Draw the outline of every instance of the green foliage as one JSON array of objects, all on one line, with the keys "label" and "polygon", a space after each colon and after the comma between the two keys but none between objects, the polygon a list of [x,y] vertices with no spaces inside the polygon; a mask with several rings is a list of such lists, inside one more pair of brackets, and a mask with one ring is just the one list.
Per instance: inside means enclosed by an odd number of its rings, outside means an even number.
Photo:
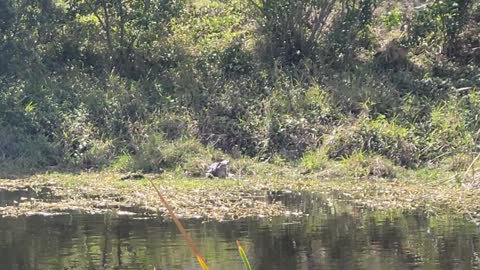
[{"label": "green foliage", "polygon": [[351,60],[357,53],[360,48],[372,48],[374,43],[374,38],[371,29],[374,16],[374,12],[378,5],[377,0],[367,0],[363,1],[340,1],[343,7],[334,19],[334,23],[331,30],[328,35],[325,47],[327,48],[328,56],[332,59],[328,59],[332,62],[344,65],[349,65]]},{"label": "green foliage", "polygon": [[[1,161],[24,164],[33,168],[54,165],[88,168],[111,166],[120,170],[141,170],[154,172],[164,168],[183,170],[191,175],[201,175],[210,161],[222,155],[220,150],[242,160],[232,163],[232,169],[245,176],[269,170],[272,164],[286,165],[288,161],[301,159],[302,167],[313,170],[325,169],[330,159],[340,160],[354,156],[356,160],[383,157],[400,166],[417,167],[466,153],[477,153],[480,124],[479,80],[478,43],[480,4],[467,0],[430,1],[409,18],[410,11],[402,7],[384,8],[390,4],[380,1],[315,0],[179,1],[168,0],[138,1],[85,0],[81,1],[8,1],[0,1],[0,124],[3,133],[0,156]],[[402,59],[402,65],[387,63],[379,68],[373,48],[380,44],[390,44],[404,23],[411,25],[406,38],[397,38],[413,52]],[[257,160],[269,161],[255,167]]]},{"label": "green foliage", "polygon": [[359,152],[354,152],[349,156],[344,158],[342,161],[346,169],[346,172],[350,173],[352,176],[357,177],[367,176],[368,174],[368,162],[363,152],[357,151]]},{"label": "green foliage", "polygon": [[395,178],[396,175],[394,166],[390,161],[384,158],[376,156],[367,156],[362,152],[355,152],[348,157],[343,159],[342,163],[344,167],[344,172],[348,175],[355,177],[372,177],[391,178]]},{"label": "green foliage", "polygon": [[120,171],[122,172],[132,170],[131,164],[133,164],[133,156],[127,153],[122,153],[113,160],[110,165],[110,168],[116,171]]},{"label": "green foliage", "polygon": [[445,156],[449,156],[470,151],[473,146],[473,135],[471,130],[467,126],[469,121],[466,117],[465,112],[462,108],[462,99],[452,98],[450,100],[440,103],[431,110],[431,121],[427,131],[429,131],[425,147],[422,151],[426,157],[424,158],[430,160]]},{"label": "green foliage", "polygon": [[223,67],[224,72],[228,75],[244,75],[249,73],[253,69],[252,64],[252,56],[244,51],[242,48],[242,41],[237,41],[223,51],[221,55],[220,66]]},{"label": "green foliage", "polygon": [[158,0],[145,2],[141,1],[110,1],[106,0],[98,1],[85,0],[87,1],[66,1],[66,15],[70,18],[74,18],[73,23],[76,31],[86,35],[91,35],[100,47],[83,48],[84,44],[68,44],[70,48],[78,51],[69,53],[73,56],[88,53],[94,56],[103,56],[106,65],[114,68],[123,76],[134,78],[144,76],[140,73],[149,68],[156,68],[163,63],[163,55],[151,55],[150,53],[159,51],[159,46],[158,38],[168,34],[168,24],[172,18],[178,17],[183,9],[183,1]]},{"label": "green foliage", "polygon": [[22,172],[31,170],[35,168],[50,166],[54,166],[61,162],[58,149],[54,144],[50,143],[46,137],[38,135],[31,135],[19,134],[15,129],[2,127],[0,130],[0,165],[1,163],[0,169],[9,169],[6,167],[12,167]]},{"label": "green foliage", "polygon": [[319,148],[305,153],[302,158],[301,161],[302,166],[310,170],[323,170],[327,168],[330,163],[328,155],[328,149],[324,148]]},{"label": "green foliage", "polygon": [[196,140],[189,138],[181,138],[177,140],[170,141],[165,139],[163,134],[159,133],[150,133],[139,143],[138,152],[132,155],[130,160],[125,157],[121,160],[117,160],[117,165],[119,165],[127,160],[132,162],[128,165],[130,171],[156,172],[160,172],[164,169],[182,169],[188,174],[195,176],[202,176],[208,166],[210,161],[216,157],[221,156],[213,148],[206,147]]},{"label": "green foliage", "polygon": [[112,141],[107,141],[95,140],[91,142],[91,146],[86,150],[81,155],[77,162],[83,168],[101,168],[105,167],[111,163],[111,161],[115,155],[115,148]]},{"label": "green foliage", "polygon": [[[318,53],[319,42],[327,37],[327,46],[330,52],[330,61],[334,61],[339,54],[351,56],[358,47],[366,47],[370,46],[371,39],[369,27],[373,19],[373,13],[377,4],[376,0],[361,1],[357,3],[356,1],[312,0],[295,1],[291,0],[266,0],[260,1],[250,0],[253,9],[258,11],[257,19],[265,36],[263,43],[264,51],[268,57],[286,64],[297,64],[301,59],[313,57]],[[336,22],[332,25],[328,22]]]},{"label": "green foliage", "polygon": [[403,12],[398,7],[387,12],[387,14],[381,16],[381,18],[384,24],[390,29],[392,29],[398,27],[402,24],[403,20]]},{"label": "green foliage", "polygon": [[304,0],[300,1],[284,0],[267,0],[256,2],[255,0],[251,0],[252,6],[260,13],[257,17],[266,37],[265,46],[269,48],[269,55],[274,59],[280,59],[281,62],[295,64],[303,57],[310,57],[314,51],[318,39],[325,33],[327,26],[327,21],[333,10],[336,1],[330,0]]},{"label": "green foliage", "polygon": [[328,147],[328,155],[332,158],[344,158],[352,156],[355,153],[379,154],[384,156],[393,161],[399,165],[411,167],[416,167],[420,161],[416,141],[417,139],[412,131],[399,125],[394,121],[387,120],[384,116],[380,116],[373,118],[363,116],[354,122],[349,121],[335,130],[327,137],[325,142]]},{"label": "green foliage", "polygon": [[414,43],[424,43],[431,47],[432,44],[436,44],[442,46],[442,52],[449,56],[456,54],[455,50],[458,49],[458,37],[468,21],[471,9],[474,1],[468,0],[447,0],[445,1],[431,1],[421,8],[414,17],[413,28],[411,26],[410,41]]},{"label": "green foliage", "polygon": [[4,34],[5,35],[13,24],[15,19],[16,14],[11,1],[2,1],[0,4],[0,41],[1,41],[0,45],[4,45],[3,44],[5,38]]}]

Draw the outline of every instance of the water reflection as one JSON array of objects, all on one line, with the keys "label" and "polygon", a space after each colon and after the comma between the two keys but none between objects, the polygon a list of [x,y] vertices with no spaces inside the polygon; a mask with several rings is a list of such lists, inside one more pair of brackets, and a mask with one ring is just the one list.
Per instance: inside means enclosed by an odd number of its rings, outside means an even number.
[{"label": "water reflection", "polygon": [[[340,202],[321,200],[312,195],[274,194],[269,200],[281,201],[289,206],[293,214],[289,217],[279,217],[271,219],[253,219],[224,223],[193,221],[185,222],[211,269],[244,269],[235,248],[235,239],[241,239],[256,270],[332,269],[480,269],[480,230],[473,225],[456,220],[428,219],[418,215],[389,215],[365,211]],[[154,269],[199,269],[174,224],[156,219],[144,219],[132,217],[115,217],[107,215],[64,215],[44,217],[36,216],[26,218],[0,218],[0,269]],[[301,212],[309,215],[296,216]]]},{"label": "water reflection", "polygon": [[46,201],[51,201],[59,198],[55,197],[51,189],[47,187],[42,187],[38,189],[40,190],[35,190],[28,186],[23,187],[17,187],[13,189],[8,189],[0,188],[0,207],[10,206],[14,205],[18,205],[18,202],[23,201],[28,201],[34,199],[40,199]]}]

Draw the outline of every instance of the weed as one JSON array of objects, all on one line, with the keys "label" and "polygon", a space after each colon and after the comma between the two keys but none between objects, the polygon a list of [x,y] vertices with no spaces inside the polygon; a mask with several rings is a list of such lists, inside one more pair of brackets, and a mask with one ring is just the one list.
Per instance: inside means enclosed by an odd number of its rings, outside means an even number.
[{"label": "weed", "polygon": [[340,158],[350,156],[356,152],[374,153],[382,155],[394,161],[399,165],[415,167],[419,161],[416,146],[416,139],[413,133],[408,129],[398,125],[393,121],[388,121],[385,117],[381,116],[374,119],[364,116],[352,123],[346,123],[338,128],[331,134],[327,137],[325,142],[328,147],[328,154],[330,158]]},{"label": "weed", "polygon": [[388,160],[382,157],[378,156],[367,156],[361,152],[355,152],[350,156],[341,160],[347,175],[355,177],[370,177],[387,178],[387,179],[396,177],[395,168],[392,163]]},{"label": "weed", "polygon": [[129,164],[129,168],[134,171],[153,172],[160,172],[164,169],[171,169],[182,168],[188,174],[194,176],[198,176],[202,175],[211,160],[218,159],[222,154],[210,147],[206,147],[197,140],[192,138],[182,138],[172,141],[165,139],[163,133],[151,133],[140,143],[138,153],[131,156],[131,164]]},{"label": "weed", "polygon": [[319,148],[315,150],[310,151],[304,154],[301,160],[301,165],[310,170],[323,170],[327,168],[330,162],[328,155],[328,149],[324,147],[323,148]]}]

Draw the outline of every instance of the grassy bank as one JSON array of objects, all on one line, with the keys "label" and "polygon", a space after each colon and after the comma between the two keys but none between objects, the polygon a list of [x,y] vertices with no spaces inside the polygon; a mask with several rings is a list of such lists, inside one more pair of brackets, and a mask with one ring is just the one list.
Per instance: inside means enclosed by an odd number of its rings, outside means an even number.
[{"label": "grassy bank", "polygon": [[[442,168],[446,162],[463,169],[478,153],[480,118],[478,35],[480,7],[475,1],[448,0],[414,8],[412,1],[336,1],[328,0],[321,4],[317,1],[216,1],[155,1],[146,6],[143,1],[86,1],[79,3],[62,0],[40,3],[28,1],[3,1],[0,14],[0,61],[5,64],[0,69],[0,167],[1,172],[18,171],[107,169],[113,167],[148,173],[185,166],[193,176],[213,156],[249,157],[259,161],[285,160],[293,164],[306,163],[310,170],[321,169],[327,162],[358,163],[353,167],[382,158],[386,167],[397,166],[409,169]],[[353,176],[373,173],[354,169]]]}]

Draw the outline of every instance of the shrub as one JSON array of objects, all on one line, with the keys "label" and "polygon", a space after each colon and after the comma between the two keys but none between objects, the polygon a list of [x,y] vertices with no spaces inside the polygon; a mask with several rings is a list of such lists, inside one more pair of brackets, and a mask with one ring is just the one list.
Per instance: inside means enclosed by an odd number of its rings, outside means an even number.
[{"label": "shrub", "polygon": [[111,162],[110,167],[112,170],[123,172],[134,171],[135,169],[133,165],[134,163],[132,155],[128,153],[124,152],[123,153],[119,155]]},{"label": "shrub", "polygon": [[268,144],[267,146],[270,153],[278,153],[290,160],[297,159],[302,156],[303,152],[309,149],[317,146],[320,136],[317,135],[321,132],[321,130],[317,131],[314,127],[310,126],[306,119],[301,117],[292,117],[288,115],[283,115],[278,118],[272,118],[270,124],[268,134]]},{"label": "shrub", "polygon": [[116,154],[114,145],[112,141],[94,140],[90,142],[91,146],[84,152],[81,155],[76,164],[82,168],[86,168],[90,169],[95,168],[101,168],[110,164]]},{"label": "shrub", "polygon": [[295,64],[304,57],[310,57],[314,52],[317,45],[317,41],[326,33],[328,27],[327,22],[333,11],[336,1],[334,0],[303,0],[299,1],[293,0],[266,0],[258,2],[251,0],[250,2],[255,10],[260,13],[256,18],[260,18],[258,22],[266,38],[263,45],[271,58],[278,59],[283,63],[288,64]]},{"label": "shrub", "polygon": [[402,10],[398,8],[395,8],[389,11],[385,14],[381,16],[381,21],[385,24],[387,28],[392,29],[400,26],[403,20],[404,14]]},{"label": "shrub", "polygon": [[242,47],[243,40],[235,42],[228,47],[221,53],[220,58],[220,66],[224,72],[227,76],[231,76],[235,75],[236,76],[243,75],[247,74],[253,70],[252,55],[246,52]]},{"label": "shrub", "polygon": [[326,137],[325,146],[328,147],[328,154],[330,158],[339,159],[349,157],[356,153],[376,154],[384,156],[397,164],[402,166],[413,167],[419,166],[419,156],[415,137],[411,130],[398,125],[395,121],[389,120],[382,116],[371,118],[362,115],[358,120],[345,123],[333,131],[330,135]]},{"label": "shrub", "polygon": [[177,140],[170,141],[165,139],[163,134],[159,133],[150,133],[143,141],[139,142],[139,152],[131,156],[131,164],[129,164],[129,170],[135,171],[139,170],[145,172],[160,172],[164,169],[182,169],[188,174],[198,176],[199,172],[203,172],[213,159],[217,159],[221,154],[210,147],[206,147],[197,140],[192,138],[181,138]]},{"label": "shrub", "polygon": [[454,155],[458,153],[463,153],[471,151],[473,147],[473,135],[472,131],[468,129],[468,125],[469,121],[466,117],[465,111],[463,108],[463,100],[452,97],[449,100],[440,102],[432,109],[430,116],[430,121],[426,131],[427,136],[425,139],[421,159],[438,161],[439,158],[443,158]]},{"label": "shrub", "polygon": [[9,164],[20,171],[28,171],[32,170],[60,164],[62,155],[56,146],[48,141],[47,137],[39,135],[27,135],[19,133],[13,128],[5,127],[0,127],[0,164],[2,164],[3,169],[8,169]]},{"label": "shrub", "polygon": [[168,112],[156,113],[151,115],[144,125],[148,125],[150,130],[154,130],[163,134],[165,139],[171,141],[177,140],[185,137],[194,136],[198,134],[198,130],[197,123],[192,117],[189,113],[175,112]]},{"label": "shrub", "polygon": [[93,125],[87,120],[88,114],[86,110],[82,108],[77,108],[71,113],[65,113],[63,121],[61,121],[61,125],[55,132],[56,136],[56,140],[62,148],[66,160],[75,163],[79,162],[81,160],[84,153],[93,146],[92,142],[96,134],[95,133]]},{"label": "shrub", "polygon": [[366,0],[357,2],[355,1],[340,1],[342,8],[336,13],[332,23],[332,28],[329,32],[324,46],[327,52],[328,63],[334,63],[336,67],[340,67],[349,66],[354,63],[353,59],[361,48],[371,49],[375,42],[374,37],[371,30],[374,17],[374,12],[377,7],[377,0]]},{"label": "shrub", "polygon": [[435,47],[431,44],[436,44],[440,45],[444,54],[448,56],[455,56],[458,52],[458,48],[459,42],[458,38],[467,23],[468,22],[474,1],[468,0],[448,0],[444,1],[434,1],[418,11],[414,16],[412,26],[410,29],[409,38],[411,43],[416,44],[424,44],[430,48]]},{"label": "shrub", "polygon": [[391,83],[391,77],[387,77],[377,73],[370,65],[358,65],[357,67],[343,71],[336,71],[329,75],[326,84],[330,92],[331,99],[337,115],[337,119],[342,115],[358,115],[362,113],[381,114],[387,117],[392,117],[402,102],[401,93],[401,88]]},{"label": "shrub", "polygon": [[396,177],[395,169],[391,161],[379,156],[367,156],[362,152],[355,152],[350,156],[342,159],[342,163],[345,169],[346,174],[355,177],[369,177],[394,178]]},{"label": "shrub", "polygon": [[301,161],[301,165],[307,169],[312,170],[322,170],[327,168],[329,164],[328,149],[322,147],[311,151],[306,152],[302,157]]}]

